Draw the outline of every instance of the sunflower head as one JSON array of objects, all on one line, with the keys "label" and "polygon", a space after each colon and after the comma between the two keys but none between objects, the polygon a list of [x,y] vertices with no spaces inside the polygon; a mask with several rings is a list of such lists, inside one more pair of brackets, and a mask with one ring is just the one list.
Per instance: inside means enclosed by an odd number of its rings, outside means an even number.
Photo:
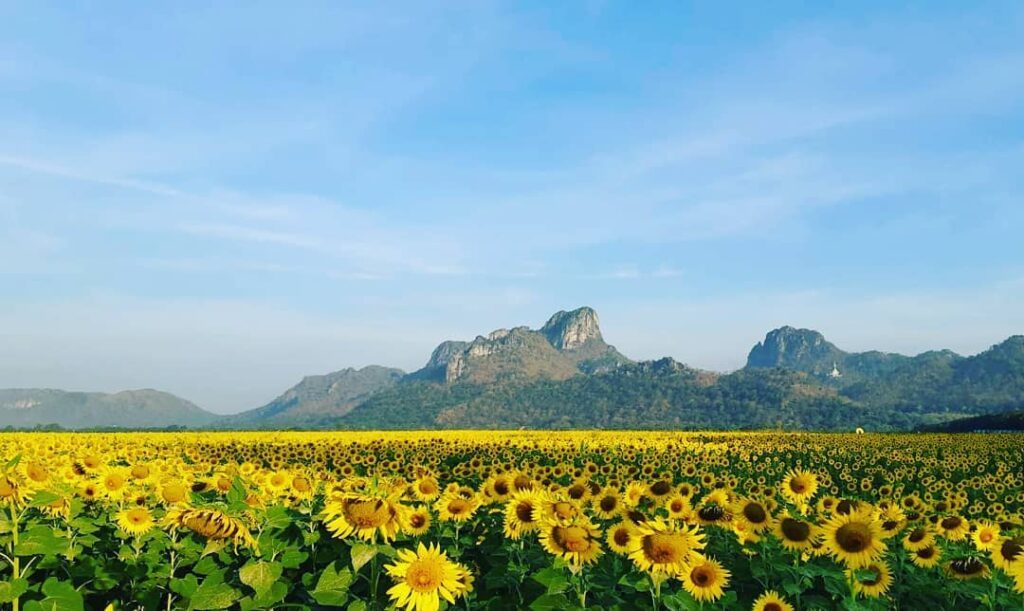
[{"label": "sunflower head", "polygon": [[678,571],[677,576],[683,583],[684,588],[698,601],[715,601],[724,594],[724,587],[728,584],[730,573],[715,559],[698,555],[692,562],[683,567]]}]

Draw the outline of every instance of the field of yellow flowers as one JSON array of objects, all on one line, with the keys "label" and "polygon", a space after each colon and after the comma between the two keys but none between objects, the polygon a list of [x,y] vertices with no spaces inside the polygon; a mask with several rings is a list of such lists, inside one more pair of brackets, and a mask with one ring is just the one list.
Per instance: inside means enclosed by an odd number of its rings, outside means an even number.
[{"label": "field of yellow flowers", "polygon": [[404,609],[757,609],[1024,609],[1024,435],[860,435],[749,433],[557,432],[455,432],[401,433],[7,433],[0,436],[0,605],[15,609]]}]

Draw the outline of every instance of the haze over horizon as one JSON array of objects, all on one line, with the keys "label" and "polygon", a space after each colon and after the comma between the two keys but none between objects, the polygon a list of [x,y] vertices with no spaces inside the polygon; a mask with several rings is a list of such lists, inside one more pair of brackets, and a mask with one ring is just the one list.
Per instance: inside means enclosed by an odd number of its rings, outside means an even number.
[{"label": "haze over horizon", "polygon": [[357,7],[302,2],[284,16],[272,5],[227,4],[199,8],[128,6],[102,14],[53,2],[0,5],[0,386],[88,390],[161,388],[221,414],[257,407],[307,375],[372,364],[418,369],[442,339],[468,339],[499,327],[540,326],[554,311],[588,305],[598,310],[605,338],[632,359],[671,357],[699,368],[734,370],[769,329],[786,324],[817,329],[842,349],[915,353],[943,347],[971,355],[1024,330],[1024,204],[1024,8],[1018,3],[822,6],[781,3],[742,10],[668,2],[645,5],[609,2],[567,4],[486,2]]}]

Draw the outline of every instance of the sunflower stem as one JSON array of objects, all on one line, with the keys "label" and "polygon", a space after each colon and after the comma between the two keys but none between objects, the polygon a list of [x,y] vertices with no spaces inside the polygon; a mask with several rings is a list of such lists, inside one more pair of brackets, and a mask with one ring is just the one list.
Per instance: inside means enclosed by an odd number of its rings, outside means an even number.
[{"label": "sunflower stem", "polygon": [[[18,542],[19,532],[18,515],[13,504],[10,507],[12,535],[12,548],[11,550],[13,558],[12,567],[12,581],[19,579],[21,575],[20,558],[16,555]],[[12,611],[19,611],[20,605],[20,596],[15,596],[11,602],[12,606]]]}]

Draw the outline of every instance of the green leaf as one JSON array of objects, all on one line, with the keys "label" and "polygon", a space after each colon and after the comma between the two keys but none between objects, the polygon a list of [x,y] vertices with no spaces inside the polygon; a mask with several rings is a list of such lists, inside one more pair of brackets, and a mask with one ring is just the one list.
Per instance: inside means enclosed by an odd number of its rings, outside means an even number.
[{"label": "green leaf", "polygon": [[7,603],[24,594],[28,588],[28,582],[24,579],[19,578],[9,581],[0,581],[0,603]]},{"label": "green leaf", "polygon": [[281,576],[283,569],[282,565],[276,562],[256,561],[250,561],[239,569],[239,578],[241,582],[250,587],[259,595],[261,595],[269,591],[271,587]]},{"label": "green leaf", "polygon": [[354,570],[358,572],[363,566],[369,562],[376,556],[378,551],[376,546],[356,542],[352,545],[351,552],[351,559]]},{"label": "green leaf", "polygon": [[286,507],[279,505],[274,505],[265,511],[264,526],[267,529],[283,529],[288,527],[293,522]]},{"label": "green leaf", "polygon": [[356,600],[347,607],[347,611],[365,611],[366,607],[366,603],[361,600]]},{"label": "green leaf", "polygon": [[[46,598],[38,602],[39,608],[48,611],[83,611],[84,607],[83,597],[70,582],[63,582],[54,577],[50,577],[44,583],[41,589]],[[30,605],[26,605],[27,610]]]},{"label": "green leaf", "polygon": [[237,507],[245,504],[245,500],[248,494],[243,482],[238,476],[235,476],[232,481],[231,486],[225,497],[226,500],[229,506]]},{"label": "green leaf", "polygon": [[334,562],[321,573],[314,590],[310,593],[319,605],[340,606],[348,599],[348,589],[354,577],[348,567],[338,571]]},{"label": "green leaf", "polygon": [[563,570],[551,567],[540,570],[533,574],[531,578],[545,587],[550,595],[551,594],[565,591],[568,585],[568,580]]},{"label": "green leaf", "polygon": [[291,569],[298,568],[308,558],[309,554],[297,549],[288,549],[281,554],[280,561],[282,567]]},{"label": "green leaf", "polygon": [[530,604],[529,608],[536,611],[559,610],[563,610],[573,606],[567,597],[560,593],[547,593],[541,595]]},{"label": "green leaf", "polygon": [[170,589],[177,594],[187,599],[191,598],[198,588],[199,584],[196,575],[190,573],[183,578],[175,579],[170,582]]},{"label": "green leaf", "polygon": [[685,591],[680,591],[669,594],[662,595],[661,600],[665,607],[671,611],[694,611],[700,609],[700,603]]},{"label": "green leaf", "polygon": [[22,456],[23,455],[19,453],[7,462],[4,469],[6,471],[8,471],[15,467],[21,460]]},{"label": "green leaf", "polygon": [[23,533],[15,549],[15,555],[20,556],[43,555],[57,555],[67,550],[69,542],[56,536],[51,528],[44,525],[36,525]]},{"label": "green leaf", "polygon": [[48,505],[60,499],[60,495],[46,490],[41,490],[35,494],[29,504],[29,506],[38,507]]},{"label": "green leaf", "polygon": [[239,591],[224,583],[221,578],[207,577],[191,595],[189,609],[200,610],[209,610],[224,609],[233,605],[240,597]]}]

